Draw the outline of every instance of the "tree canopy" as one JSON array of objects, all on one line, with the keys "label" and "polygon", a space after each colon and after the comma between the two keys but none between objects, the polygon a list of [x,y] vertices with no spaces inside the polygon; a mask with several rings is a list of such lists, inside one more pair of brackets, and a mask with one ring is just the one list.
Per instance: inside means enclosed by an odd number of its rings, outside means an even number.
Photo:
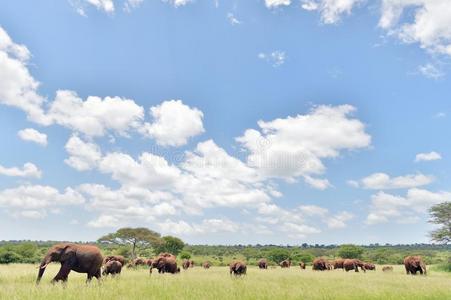
[{"label": "tree canopy", "polygon": [[283,261],[290,258],[290,253],[288,250],[284,249],[273,249],[269,251],[267,255],[267,258],[273,262],[277,263],[278,264]]},{"label": "tree canopy", "polygon": [[441,225],[438,229],[435,230],[430,233],[431,239],[439,243],[448,244],[451,240],[451,202],[445,202],[432,206],[429,211],[431,216],[431,218],[429,222],[434,224]]},{"label": "tree canopy", "polygon": [[362,254],[363,254],[364,250],[363,248],[355,245],[349,244],[345,244],[340,246],[338,251],[337,253],[339,257],[343,258],[352,259],[356,259],[361,258]]},{"label": "tree canopy", "polygon": [[162,242],[161,239],[160,234],[147,228],[125,228],[121,228],[115,232],[106,235],[98,239],[98,242],[103,243],[112,243],[120,245],[131,245],[132,249],[131,253],[133,258],[137,257],[136,256],[136,248],[143,248],[154,247]]},{"label": "tree canopy", "polygon": [[166,236],[162,237],[158,244],[155,245],[155,250],[158,252],[168,252],[177,255],[181,252],[185,245],[185,243],[180,239],[176,237],[170,236]]},{"label": "tree canopy", "polygon": [[190,253],[186,251],[182,251],[180,254],[180,258],[183,259],[189,259],[191,258],[191,254]]}]

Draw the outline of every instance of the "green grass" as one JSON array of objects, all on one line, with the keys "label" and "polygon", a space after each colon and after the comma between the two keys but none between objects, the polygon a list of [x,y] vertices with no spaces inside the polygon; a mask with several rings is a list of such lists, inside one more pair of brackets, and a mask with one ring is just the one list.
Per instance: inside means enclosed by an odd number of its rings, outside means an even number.
[{"label": "green grass", "polygon": [[182,272],[178,275],[158,274],[149,275],[147,269],[130,270],[125,269],[120,277],[103,279],[100,285],[95,279],[86,286],[84,274],[71,273],[66,288],[61,284],[52,285],[50,282],[60,266],[53,264],[48,267],[40,285],[35,287],[37,265],[0,265],[0,299],[124,299],[289,299],[430,299],[451,299],[451,277],[448,273],[432,271],[427,277],[405,275],[402,266],[395,266],[395,271],[389,275],[380,271],[363,273],[345,272],[339,270],[323,272],[316,272],[296,268],[259,270],[254,267],[248,268],[248,276],[241,278],[230,278],[227,267],[213,267],[207,271],[198,267]]}]

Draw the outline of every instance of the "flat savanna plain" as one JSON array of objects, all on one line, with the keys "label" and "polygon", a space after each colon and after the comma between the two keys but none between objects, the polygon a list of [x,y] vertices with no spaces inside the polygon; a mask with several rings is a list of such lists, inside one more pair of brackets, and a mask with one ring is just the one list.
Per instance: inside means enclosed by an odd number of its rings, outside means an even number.
[{"label": "flat savanna plain", "polygon": [[339,270],[320,272],[309,269],[301,270],[297,267],[286,269],[279,268],[264,270],[249,266],[247,276],[240,278],[230,278],[227,267],[213,267],[208,270],[196,267],[175,275],[154,273],[150,276],[147,269],[130,270],[125,268],[121,275],[115,278],[104,278],[100,284],[94,279],[89,285],[85,284],[85,274],[71,273],[66,287],[61,284],[52,285],[50,281],[59,269],[59,265],[53,264],[48,267],[40,285],[35,287],[37,265],[13,264],[0,266],[0,299],[140,299],[306,299],[451,299],[451,277],[448,273],[431,271],[427,276],[406,276],[402,266],[395,266],[394,273],[384,273],[379,270],[365,273],[346,272]]}]

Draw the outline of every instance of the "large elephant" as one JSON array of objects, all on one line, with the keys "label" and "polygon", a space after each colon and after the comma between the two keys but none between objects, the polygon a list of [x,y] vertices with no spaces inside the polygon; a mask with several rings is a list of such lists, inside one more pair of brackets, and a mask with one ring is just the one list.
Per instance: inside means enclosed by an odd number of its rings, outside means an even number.
[{"label": "large elephant", "polygon": [[314,270],[323,271],[328,269],[328,263],[326,259],[322,258],[315,258],[312,265],[312,270]]},{"label": "large elephant", "polygon": [[126,258],[125,260],[124,256],[118,255],[109,255],[104,258],[104,264],[108,263],[110,261],[116,261],[120,262],[122,266],[125,266],[126,262]]},{"label": "large elephant", "polygon": [[118,261],[114,260],[109,260],[104,266],[104,268],[102,274],[103,275],[105,276],[110,274],[113,276],[121,273],[122,268],[122,264]]},{"label": "large elephant", "polygon": [[230,263],[229,267],[230,275],[232,275],[232,274],[236,276],[246,275],[247,269],[246,263],[241,261],[235,261],[231,263]]},{"label": "large elephant", "polygon": [[291,265],[291,261],[289,260],[285,260],[283,261],[279,264],[281,267],[282,268],[289,268]]},{"label": "large elephant", "polygon": [[150,273],[152,273],[152,269],[155,268],[158,270],[158,273],[170,273],[174,274],[180,272],[180,268],[177,267],[177,264],[175,256],[169,253],[161,253],[159,256],[154,259],[153,258],[152,264],[150,268]]},{"label": "large elephant", "polygon": [[406,256],[404,260],[404,265],[406,270],[406,274],[410,274],[414,275],[418,272],[422,275],[426,275],[427,273],[426,266],[421,256]]},{"label": "large elephant", "polygon": [[81,245],[70,243],[64,243],[55,245],[50,248],[40,264],[36,283],[39,283],[48,264],[52,262],[61,262],[61,267],[56,276],[52,279],[52,283],[60,281],[66,282],[71,269],[72,270],[79,273],[87,273],[87,281],[90,281],[94,277],[100,280],[101,274],[101,267],[103,262],[103,258],[99,248],[91,245]]},{"label": "large elephant", "polygon": [[351,271],[349,270],[354,270],[355,272],[359,272],[359,267],[360,267],[362,271],[366,272],[366,270],[363,262],[357,259],[345,259],[343,263],[343,267],[346,272]]},{"label": "large elephant", "polygon": [[259,260],[257,264],[258,264],[259,269],[266,269],[268,268],[268,264],[266,259],[263,258]]},{"label": "large elephant", "polygon": [[346,259],[344,259],[338,258],[340,259],[335,259],[333,263],[334,270],[335,269],[343,269],[343,264],[345,260]]}]

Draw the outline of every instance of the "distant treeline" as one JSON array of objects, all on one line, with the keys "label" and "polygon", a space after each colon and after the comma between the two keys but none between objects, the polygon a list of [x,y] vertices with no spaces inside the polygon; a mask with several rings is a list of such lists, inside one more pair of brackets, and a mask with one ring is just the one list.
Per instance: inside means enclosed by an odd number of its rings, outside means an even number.
[{"label": "distant treeline", "polygon": [[[303,244],[299,246],[261,245],[235,245],[231,246],[195,245],[186,245],[178,258],[190,258],[198,263],[208,260],[215,265],[226,265],[233,259],[245,259],[250,265],[255,264],[261,258],[266,258],[274,265],[285,259],[289,259],[296,263],[302,261],[308,264],[316,257],[325,257],[331,259],[342,257],[359,258],[365,261],[381,264],[402,264],[404,257],[408,255],[419,255],[423,256],[427,264],[439,264],[447,262],[451,254],[451,245],[425,244],[395,245],[386,244],[382,245],[374,244],[361,246],[347,245],[313,245]],[[0,241],[0,263],[38,263],[42,258],[49,247],[59,241]],[[131,258],[130,246],[123,246],[94,243],[101,248],[104,254],[119,254]],[[152,257],[157,254],[152,248],[138,249],[138,255],[142,257]]]}]

